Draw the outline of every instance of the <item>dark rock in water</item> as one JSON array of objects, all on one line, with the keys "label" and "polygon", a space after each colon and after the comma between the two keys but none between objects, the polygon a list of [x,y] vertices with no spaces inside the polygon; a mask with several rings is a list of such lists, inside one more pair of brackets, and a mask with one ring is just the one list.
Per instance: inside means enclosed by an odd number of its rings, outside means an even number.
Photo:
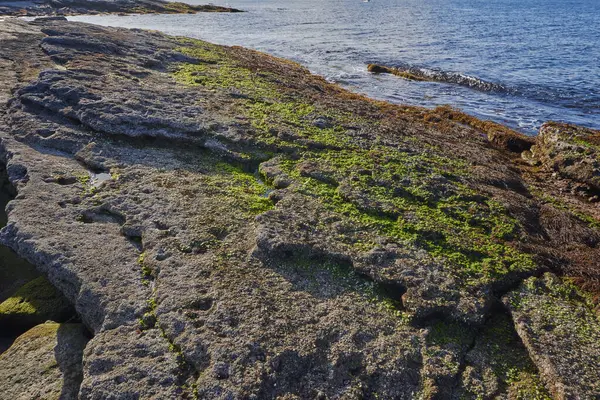
[{"label": "dark rock in water", "polygon": [[369,72],[376,73],[392,73],[392,70],[388,67],[383,66],[375,64],[368,64],[367,69]]},{"label": "dark rock in water", "polygon": [[[519,344],[520,330],[499,307],[499,298],[543,271],[566,272],[600,294],[594,261],[600,256],[593,206],[577,203],[577,212],[558,202],[574,200],[564,192],[555,193],[542,171],[520,161],[517,148],[528,143],[488,138],[489,131],[501,136],[504,130],[446,108],[431,110],[376,102],[345,91],[308,72],[298,64],[237,47],[223,47],[191,39],[169,37],[156,32],[110,28],[60,21],[40,21],[33,24],[12,20],[0,27],[0,132],[0,156],[17,195],[8,208],[8,224],[0,233],[0,241],[34,264],[75,307],[81,320],[94,334],[85,348],[80,398],[378,398],[392,399],[451,398],[456,394],[511,397],[553,386],[536,359],[537,348]],[[565,373],[565,385],[590,392],[581,381]],[[584,357],[580,368],[592,368]],[[556,195],[552,203],[541,194]]]},{"label": "dark rock in water", "polygon": [[53,21],[67,21],[67,18],[63,16],[52,16],[48,17],[41,17],[35,18],[33,22]]},{"label": "dark rock in water", "polygon": [[432,77],[428,77],[422,74],[419,74],[413,71],[405,70],[397,68],[388,67],[375,64],[369,64],[367,67],[368,71],[372,73],[377,73],[392,74],[408,80],[417,81],[436,81]]},{"label": "dark rock in water", "polygon": [[453,84],[468,87],[477,90],[487,92],[498,92],[503,93],[511,91],[499,83],[488,82],[476,77],[471,76],[456,72],[449,72],[429,69],[411,66],[393,67],[384,66],[376,64],[368,64],[367,70],[372,73],[392,74],[407,80],[415,81],[438,82],[448,84]]},{"label": "dark rock in water", "polygon": [[9,349],[0,355],[0,392],[3,399],[53,399],[58,398],[68,400],[78,399],[79,387],[83,376],[82,371],[82,362],[83,350],[88,340],[85,329],[81,324],[61,324],[49,322],[34,327],[18,337]]}]

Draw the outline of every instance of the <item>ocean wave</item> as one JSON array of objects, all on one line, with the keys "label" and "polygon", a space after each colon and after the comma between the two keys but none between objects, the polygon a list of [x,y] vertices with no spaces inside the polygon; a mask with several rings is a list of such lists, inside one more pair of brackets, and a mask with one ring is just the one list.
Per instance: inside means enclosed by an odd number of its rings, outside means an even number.
[{"label": "ocean wave", "polygon": [[515,84],[509,85],[485,80],[478,77],[459,72],[447,71],[406,64],[391,64],[387,66],[383,64],[368,64],[368,70],[377,73],[389,73],[408,80],[418,81],[435,82],[460,86],[484,92],[503,95],[517,96],[545,104],[559,105],[564,108],[580,110],[588,114],[597,114],[600,109],[600,93],[592,92],[584,87],[558,87],[554,85],[545,85],[526,83]]},{"label": "ocean wave", "polygon": [[514,92],[511,89],[499,83],[487,81],[477,77],[458,72],[452,72],[416,66],[404,65],[398,65],[390,67],[377,64],[369,64],[369,71],[377,73],[390,73],[409,80],[420,81],[438,82],[443,83],[454,84],[485,92],[508,93]]}]

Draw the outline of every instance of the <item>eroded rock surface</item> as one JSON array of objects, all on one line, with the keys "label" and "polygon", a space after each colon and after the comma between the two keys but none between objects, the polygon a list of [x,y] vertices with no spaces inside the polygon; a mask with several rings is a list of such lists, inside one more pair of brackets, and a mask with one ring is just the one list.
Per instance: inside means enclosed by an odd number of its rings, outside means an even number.
[{"label": "eroded rock surface", "polygon": [[[432,110],[390,105],[348,93],[292,63],[252,51],[137,30],[114,29],[61,21],[39,21],[34,24],[10,21],[22,34],[1,36],[0,50],[19,72],[2,78],[10,90],[3,105],[0,152],[18,196],[9,205],[9,224],[0,234],[0,240],[34,263],[71,302],[94,335],[84,353],[81,398],[326,399],[374,399],[451,398],[459,393],[507,393],[512,384],[526,386],[537,382],[537,368],[527,363],[527,376],[514,378],[506,372],[523,360],[514,356],[500,372],[487,370],[488,344],[494,338],[486,333],[502,294],[515,288],[524,279],[583,259],[556,254],[554,241],[578,246],[579,254],[594,254],[594,227],[562,210],[554,209],[528,190],[529,181],[515,161],[514,149],[502,149],[502,140],[489,140],[477,126],[456,122],[447,109]],[[567,225],[558,226],[544,217],[547,209],[565,214],[579,234],[566,236]],[[37,63],[25,73],[18,68],[27,59]],[[16,46],[25,40],[33,44],[26,54]],[[517,337],[510,324],[505,324],[509,341]],[[486,384],[475,379],[484,373]]]},{"label": "eroded rock surface", "polygon": [[572,182],[570,190],[589,197],[590,201],[596,202],[600,200],[600,132],[593,130],[565,124],[555,123],[546,123],[541,128],[535,144],[529,152],[525,154],[525,158],[539,163],[547,169]]},{"label": "eroded rock surface", "polygon": [[518,332],[545,380],[554,398],[561,399],[591,399],[598,398],[600,390],[600,321],[586,300],[572,285],[566,284],[553,274],[548,273],[540,278],[531,278],[525,281],[519,289],[504,298],[504,302],[511,312]]}]

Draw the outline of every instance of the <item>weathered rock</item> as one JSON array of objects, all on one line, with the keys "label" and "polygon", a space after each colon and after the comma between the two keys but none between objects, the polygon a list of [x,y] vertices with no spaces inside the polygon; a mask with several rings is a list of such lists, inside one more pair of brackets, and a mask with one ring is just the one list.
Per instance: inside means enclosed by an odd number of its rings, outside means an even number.
[{"label": "weathered rock", "polygon": [[49,322],[34,327],[20,336],[16,340],[8,350],[0,355],[0,400],[56,399],[73,400],[78,398],[79,387],[82,379],[82,356],[83,350],[88,340],[85,328],[80,324],[61,324]]},{"label": "weathered rock", "polygon": [[[371,101],[344,91],[292,63],[249,50],[225,47],[143,31],[107,28],[61,21],[39,21],[33,25],[10,21],[22,34],[1,36],[0,51],[20,73],[2,75],[8,104],[3,105],[0,156],[18,196],[8,206],[9,222],[0,239],[38,267],[71,302],[94,335],[85,350],[81,399],[132,397],[236,399],[289,398],[448,398],[459,384],[471,344],[493,310],[498,295],[539,271],[572,263],[553,252],[558,239],[566,246],[577,244],[580,254],[595,255],[594,243],[581,238],[593,230],[578,219],[571,221],[578,233],[569,237],[540,211],[545,204],[527,191],[527,182],[512,163],[513,155],[493,147],[477,128],[453,121],[445,111],[402,107]],[[25,74],[19,69],[26,57],[39,63],[35,74]],[[437,340],[436,332],[454,333]]]},{"label": "weathered rock", "polygon": [[530,151],[524,154],[524,158],[534,162],[538,162],[544,167],[556,173],[562,178],[568,179],[579,184],[573,190],[592,198],[600,196],[600,131],[597,131],[576,126],[558,123],[546,123],[541,128],[535,144]]},{"label": "weathered rock", "polygon": [[538,372],[516,332],[510,316],[500,312],[491,317],[479,332],[474,336],[471,348],[465,355],[464,365],[460,372],[460,382],[453,394],[453,398],[458,399],[472,398],[517,399],[549,399],[548,393],[539,378]]},{"label": "weathered rock", "polygon": [[[3,302],[15,292],[23,285],[39,276],[34,266],[19,257],[8,248],[4,246],[0,246],[0,303]],[[9,183],[4,166],[0,166],[0,227],[4,227],[7,222],[6,214],[4,210],[8,202],[14,196],[13,189]]]},{"label": "weathered rock", "polygon": [[595,399],[600,398],[600,321],[584,297],[579,294],[576,288],[552,274],[548,273],[541,278],[529,278],[518,289],[504,297],[504,303],[511,313],[518,333],[537,367],[545,384],[555,399]]},{"label": "weathered rock", "polygon": [[30,281],[38,277],[39,275],[34,266],[19,257],[12,251],[8,248],[4,246],[0,246],[0,302],[3,302],[7,299],[21,287]]},{"label": "weathered rock", "polygon": [[64,322],[73,316],[72,306],[56,288],[45,277],[39,277],[24,285],[19,289],[10,297],[0,304],[0,329],[3,333],[10,332],[21,332],[34,326],[49,320],[60,322]]}]

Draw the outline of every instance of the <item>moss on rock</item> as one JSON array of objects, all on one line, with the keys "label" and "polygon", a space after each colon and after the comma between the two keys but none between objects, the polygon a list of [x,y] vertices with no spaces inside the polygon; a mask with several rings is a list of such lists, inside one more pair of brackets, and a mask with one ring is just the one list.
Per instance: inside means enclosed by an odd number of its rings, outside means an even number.
[{"label": "moss on rock", "polygon": [[510,310],[518,333],[538,368],[547,387],[555,398],[596,398],[600,393],[600,322],[591,305],[590,300],[573,285],[555,275],[548,273],[540,278],[529,278],[516,290],[504,297],[504,303]]},{"label": "moss on rock", "polygon": [[44,277],[39,277],[23,286],[9,298],[0,304],[0,326],[7,331],[21,331],[49,320],[53,320],[61,322],[69,319],[74,315],[73,308],[66,298]]},{"label": "moss on rock", "polygon": [[[359,117],[334,108],[324,109],[300,96],[288,94],[283,83],[271,73],[254,70],[230,55],[226,48],[195,40],[181,39],[184,46],[179,51],[198,60],[198,64],[180,64],[174,76],[180,82],[191,86],[200,85],[214,90],[233,89],[238,92],[236,106],[256,130],[258,141],[282,149],[292,147],[298,150],[292,157],[280,156],[280,168],[297,183],[296,190],[321,202],[329,209],[379,234],[398,240],[408,241],[455,265],[456,271],[467,279],[488,282],[510,273],[531,271],[537,268],[531,257],[514,249],[508,242],[519,237],[520,223],[510,216],[500,203],[484,196],[469,185],[469,169],[466,161],[447,155],[439,148],[430,145],[415,153],[414,147],[421,147],[409,139],[405,150],[372,142],[362,143],[351,136],[347,126],[377,126],[377,118]],[[302,171],[302,166],[311,163],[317,174],[329,170],[330,179],[323,179]],[[370,244],[360,243],[365,248]]]},{"label": "moss on rock", "polygon": [[0,391],[2,398],[11,399],[77,399],[79,386],[83,376],[82,371],[82,355],[84,347],[88,340],[85,328],[80,324],[61,324],[49,322],[36,326],[19,336],[10,348],[0,355]]}]

